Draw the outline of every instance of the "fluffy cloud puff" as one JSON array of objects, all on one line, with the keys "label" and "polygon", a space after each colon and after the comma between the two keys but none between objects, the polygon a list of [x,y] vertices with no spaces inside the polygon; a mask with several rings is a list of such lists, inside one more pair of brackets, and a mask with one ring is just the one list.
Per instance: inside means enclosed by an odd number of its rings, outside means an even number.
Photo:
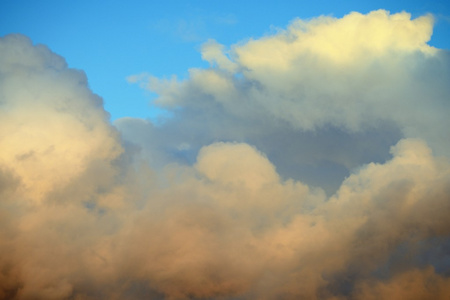
[{"label": "fluffy cloud puff", "polygon": [[[354,167],[371,162],[382,162],[389,158],[388,148],[404,137],[424,139],[437,155],[449,155],[449,100],[450,61],[448,52],[430,47],[426,42],[431,38],[433,19],[429,14],[412,20],[408,13],[393,14],[380,10],[364,15],[355,12],[341,18],[321,17],[310,21],[294,20],[288,28],[273,35],[241,42],[228,48],[211,40],[202,47],[202,57],[211,63],[211,69],[191,69],[189,78],[179,81],[176,77],[160,79],[144,74],[129,77],[130,81],[138,81],[145,87],[160,94],[155,103],[171,111],[174,116],[156,131],[142,129],[145,125],[135,120],[118,120],[116,124],[129,140],[153,151],[155,142],[148,148],[145,143],[156,135],[164,135],[167,140],[161,147],[165,150],[163,155],[173,154],[168,160],[178,159],[192,163],[201,146],[218,141],[236,141],[250,143],[265,153],[276,166],[283,178],[291,177],[315,186],[323,186],[331,195]],[[188,145],[181,152],[180,145]],[[320,178],[328,173],[326,180]]]},{"label": "fluffy cloud puff", "polygon": [[1,147],[0,161],[5,168],[12,169],[32,196],[37,201],[56,185],[63,185],[72,180],[86,169],[91,160],[107,160],[119,156],[122,147],[117,142],[117,133],[108,125],[108,114],[103,110],[102,100],[88,89],[86,75],[82,72],[67,68],[65,61],[42,45],[33,47],[31,41],[19,36],[11,35],[2,39],[0,46],[1,58],[1,106],[0,117],[2,121],[0,125]]},{"label": "fluffy cloud puff", "polygon": [[[443,84],[448,76],[448,54],[425,45],[431,33],[431,18],[427,16],[412,21],[406,13],[394,15],[379,11],[364,15],[353,13],[341,19],[321,18],[308,22],[296,21],[286,31],[231,47],[230,53],[212,40],[204,46],[203,57],[218,66],[203,70],[193,70],[189,79],[181,82],[150,79],[150,85],[160,93],[159,104],[173,108],[173,117],[157,127],[148,121],[127,118],[110,125],[100,99],[89,91],[84,73],[68,68],[63,58],[20,35],[6,36],[0,40],[0,147],[0,299],[293,299],[448,298],[450,210],[450,167],[445,144],[448,87]],[[297,180],[302,176],[316,185]],[[419,70],[427,72],[427,80]]]},{"label": "fluffy cloud puff", "polygon": [[340,19],[323,17],[309,21],[295,20],[288,28],[273,35],[240,43],[225,51],[225,47],[213,41],[206,43],[203,48],[202,56],[214,66],[209,69],[191,69],[189,79],[180,82],[175,79],[161,80],[150,77],[147,83],[148,88],[157,92],[160,96],[156,103],[164,107],[179,107],[184,109],[179,114],[189,119],[189,111],[198,110],[219,111],[239,120],[249,119],[253,122],[263,120],[277,124],[284,122],[298,130],[319,130],[328,126],[338,127],[349,133],[379,127],[381,123],[391,123],[399,128],[405,137],[418,137],[426,139],[438,153],[449,154],[448,133],[449,122],[445,112],[450,108],[447,98],[449,92],[448,81],[449,59],[447,51],[438,50],[427,45],[432,33],[433,17],[425,16],[411,20],[409,13],[390,14],[382,9],[365,15],[354,12]]}]

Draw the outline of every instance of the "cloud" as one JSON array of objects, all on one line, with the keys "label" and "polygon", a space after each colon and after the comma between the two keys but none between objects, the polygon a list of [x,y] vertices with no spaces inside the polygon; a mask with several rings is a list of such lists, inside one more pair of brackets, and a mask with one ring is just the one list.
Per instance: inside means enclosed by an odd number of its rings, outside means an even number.
[{"label": "cloud", "polygon": [[348,132],[356,132],[379,127],[381,123],[391,123],[399,128],[405,137],[418,137],[428,140],[436,153],[448,155],[447,130],[450,124],[445,113],[448,109],[448,86],[442,78],[448,78],[449,53],[426,45],[432,34],[433,18],[428,15],[411,20],[409,13],[390,14],[382,10],[363,15],[355,12],[341,18],[322,17],[309,21],[295,20],[287,29],[276,34],[234,45],[227,52],[222,45],[211,40],[203,46],[202,57],[217,66],[209,69],[191,69],[189,78],[182,81],[157,81],[151,77],[148,88],[158,93],[161,97],[155,102],[163,107],[184,107],[178,114],[184,118],[192,110],[199,110],[204,105],[213,106],[218,112],[240,119],[255,119],[267,122],[284,123],[297,130],[319,130],[328,126],[340,128]]},{"label": "cloud", "polygon": [[158,19],[152,24],[151,29],[157,33],[164,35],[165,39],[168,36],[180,41],[187,42],[201,42],[216,28],[235,26],[238,22],[235,15],[229,14],[214,13],[197,10],[187,14],[184,18],[163,17]]},{"label": "cloud", "polygon": [[217,64],[221,69],[232,72],[236,72],[238,65],[234,63],[223,53],[224,49],[224,46],[219,44],[215,40],[211,40],[204,44],[203,43],[202,52],[202,58],[212,64]]},{"label": "cloud", "polygon": [[398,299],[432,299],[430,298],[443,299],[448,298],[450,294],[448,278],[437,275],[431,267],[424,270],[414,270],[398,276],[391,282],[383,283],[378,281],[374,286],[366,283],[359,287],[358,298],[361,299],[376,299],[375,297]]},{"label": "cloud", "polygon": [[85,74],[76,70],[68,69],[64,59],[54,54],[43,45],[32,47],[31,41],[20,36],[11,35],[3,38],[0,47],[3,54],[1,59],[2,73],[2,103],[0,131],[2,138],[0,160],[7,169],[13,169],[22,182],[29,194],[38,201],[48,193],[55,185],[66,184],[83,172],[91,160],[108,160],[118,156],[121,151],[117,132],[108,125],[109,116],[103,109],[101,99],[89,91]]},{"label": "cloud", "polygon": [[100,98],[91,92],[83,72],[69,68],[62,57],[18,34],[0,38],[0,268],[0,299],[295,299],[448,298],[450,225],[447,213],[450,208],[450,166],[447,135],[449,53],[426,46],[431,34],[432,18],[427,16],[412,20],[407,13],[391,15],[382,10],[363,15],[354,12],[341,19],[319,18],[307,22],[296,19],[286,31],[233,46],[228,50],[211,40],[203,48],[203,57],[213,65],[208,69],[192,69],[187,80],[162,80],[144,75],[129,78],[159,93],[158,103],[174,115],[161,124],[127,117],[110,124]]},{"label": "cloud", "polygon": [[197,159],[198,161],[196,166],[199,171],[212,181],[216,181],[231,184],[243,185],[247,187],[257,189],[264,185],[279,181],[273,165],[267,160],[254,152],[256,151],[246,144],[229,145],[223,144],[214,144],[207,147],[202,148]]}]

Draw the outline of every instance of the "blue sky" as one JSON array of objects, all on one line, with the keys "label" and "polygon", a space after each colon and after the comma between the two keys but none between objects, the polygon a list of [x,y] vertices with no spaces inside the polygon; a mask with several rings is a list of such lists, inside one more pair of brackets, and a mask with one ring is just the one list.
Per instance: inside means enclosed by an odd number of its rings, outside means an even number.
[{"label": "blue sky", "polygon": [[431,12],[436,19],[433,37],[430,44],[439,48],[450,49],[450,9],[447,1],[257,1],[78,1],[43,1],[3,0],[0,5],[0,36],[12,33],[22,33],[31,38],[34,43],[42,43],[66,59],[70,67],[85,70],[91,89],[103,98],[106,110],[110,112],[112,120],[127,116],[143,118],[153,118],[159,111],[149,104],[157,96],[125,81],[127,76],[144,72],[163,78],[175,74],[180,78],[186,78],[190,67],[205,67],[209,65],[201,59],[200,46],[209,39],[213,39],[227,46],[275,32],[277,28],[284,28],[295,18],[308,19],[322,15],[340,17],[352,11],[357,11],[363,13],[382,8],[394,13],[404,10],[412,14],[412,18]]}]

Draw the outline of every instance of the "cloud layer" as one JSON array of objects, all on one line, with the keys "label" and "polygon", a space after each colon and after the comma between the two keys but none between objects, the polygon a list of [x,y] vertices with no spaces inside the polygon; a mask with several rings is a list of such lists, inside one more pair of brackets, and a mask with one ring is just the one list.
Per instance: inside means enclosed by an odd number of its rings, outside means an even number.
[{"label": "cloud layer", "polygon": [[432,34],[432,16],[425,16],[412,20],[407,13],[393,14],[380,10],[364,15],[354,12],[340,19],[322,17],[308,21],[298,20],[274,35],[245,41],[228,48],[212,40],[203,45],[202,57],[212,64],[209,69],[193,69],[185,81],[160,79],[143,74],[129,77],[161,95],[156,103],[173,115],[160,124],[126,117],[110,125],[101,99],[89,90],[85,73],[69,68],[62,57],[18,34],[0,38],[0,233],[0,299],[430,299],[448,299],[450,295],[449,233],[450,190],[449,61],[449,53],[426,45]]}]

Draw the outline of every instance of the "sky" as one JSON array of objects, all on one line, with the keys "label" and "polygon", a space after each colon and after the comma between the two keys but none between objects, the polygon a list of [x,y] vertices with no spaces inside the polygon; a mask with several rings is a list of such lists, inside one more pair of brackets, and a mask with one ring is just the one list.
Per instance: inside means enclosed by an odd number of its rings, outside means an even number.
[{"label": "sky", "polygon": [[379,9],[385,9],[393,13],[407,11],[415,17],[431,12],[435,19],[434,31],[430,44],[439,48],[450,49],[450,7],[447,1],[336,1],[187,1],[108,1],[107,5],[101,1],[62,1],[48,0],[44,1],[4,0],[0,5],[0,36],[12,33],[21,33],[31,38],[34,43],[41,43],[50,46],[53,51],[64,56],[70,67],[83,70],[89,78],[89,85],[93,91],[104,99],[105,107],[113,120],[123,117],[136,117],[157,120],[157,116],[163,112],[160,108],[150,105],[158,95],[142,91],[138,86],[129,84],[125,79],[130,75],[146,72],[158,77],[170,77],[175,74],[181,78],[187,78],[188,69],[208,66],[199,53],[202,44],[211,39],[228,46],[273,33],[284,28],[296,18],[308,19],[322,15],[341,17],[352,11],[364,13]]},{"label": "sky", "polygon": [[446,1],[335,1],[296,2],[292,1],[194,1],[190,2],[116,1],[5,1],[0,6],[0,299],[325,299],[329,300],[402,299],[450,299],[450,77],[450,10]]}]

